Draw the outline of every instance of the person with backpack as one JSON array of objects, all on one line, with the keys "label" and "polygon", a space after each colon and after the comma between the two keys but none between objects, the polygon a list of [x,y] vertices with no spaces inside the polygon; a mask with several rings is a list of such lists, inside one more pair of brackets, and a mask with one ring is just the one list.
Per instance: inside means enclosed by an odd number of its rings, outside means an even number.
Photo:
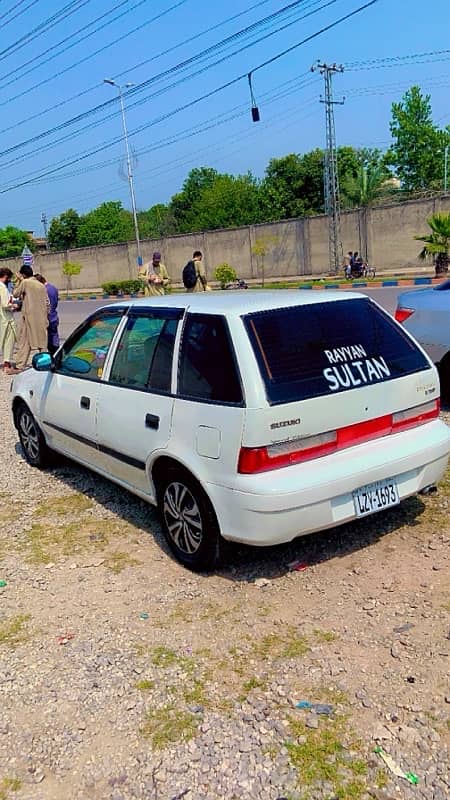
[{"label": "person with backpack", "polygon": [[210,287],[208,286],[205,268],[202,262],[203,257],[201,251],[197,250],[193,254],[192,260],[187,263],[183,269],[182,278],[186,292],[194,292],[209,291]]}]

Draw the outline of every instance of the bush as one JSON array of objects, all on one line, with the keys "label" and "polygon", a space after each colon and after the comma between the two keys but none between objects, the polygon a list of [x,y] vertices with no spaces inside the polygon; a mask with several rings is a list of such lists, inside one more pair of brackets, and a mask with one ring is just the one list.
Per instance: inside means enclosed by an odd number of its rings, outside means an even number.
[{"label": "bush", "polygon": [[129,280],[117,281],[111,281],[103,283],[101,286],[104,292],[110,295],[117,295],[120,293],[127,294],[138,293],[142,288],[142,284],[140,280],[136,279],[127,279]]},{"label": "bush", "polygon": [[215,276],[216,280],[220,283],[221,289],[225,289],[227,284],[231,283],[237,279],[237,274],[235,270],[227,263],[222,263],[216,268],[215,272]]}]

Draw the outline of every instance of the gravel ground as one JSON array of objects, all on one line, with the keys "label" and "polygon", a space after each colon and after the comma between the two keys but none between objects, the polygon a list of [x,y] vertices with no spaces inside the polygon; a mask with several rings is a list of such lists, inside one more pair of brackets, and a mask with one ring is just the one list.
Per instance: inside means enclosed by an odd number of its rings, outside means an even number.
[{"label": "gravel ground", "polygon": [[[138,499],[68,462],[43,473],[25,464],[9,414],[8,379],[0,377],[2,485],[0,511],[0,578],[7,583],[0,591],[0,800],[266,800],[357,800],[365,798],[444,800],[449,797],[450,693],[449,472],[436,495],[408,500],[396,510],[286,546],[262,550],[232,549],[228,565],[210,577],[191,574],[172,560],[165,548],[156,514]],[[380,745],[405,772],[419,776],[417,785],[394,775],[374,749]],[[295,560],[306,566],[298,571],[288,566]]]}]

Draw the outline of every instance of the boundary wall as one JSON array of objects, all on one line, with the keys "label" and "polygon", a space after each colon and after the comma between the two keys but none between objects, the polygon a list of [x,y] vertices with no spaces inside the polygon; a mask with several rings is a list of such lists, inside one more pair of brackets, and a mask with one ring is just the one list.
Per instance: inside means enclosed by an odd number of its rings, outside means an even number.
[{"label": "boundary wall", "polygon": [[[195,249],[202,250],[209,278],[214,280],[214,269],[224,261],[234,267],[239,277],[246,279],[261,279],[261,259],[251,253],[256,240],[266,236],[274,237],[276,243],[271,245],[264,261],[265,280],[289,277],[319,277],[328,275],[328,222],[325,214],[272,223],[181,235],[142,241],[143,261],[149,260],[153,251],[159,250],[173,282],[180,283],[182,269]],[[378,272],[393,272],[424,267],[418,257],[422,244],[414,239],[414,235],[426,235],[429,230],[426,221],[434,213],[441,211],[450,212],[450,194],[430,198],[343,212],[341,216],[343,251],[358,250]],[[134,278],[137,271],[135,242],[124,243],[37,254],[35,258],[34,269],[60,288],[65,288],[66,280],[61,271],[64,261],[73,261],[82,264],[82,273],[72,278],[72,289],[97,289],[106,281]],[[16,272],[22,263],[20,258],[0,260],[0,264]]]}]

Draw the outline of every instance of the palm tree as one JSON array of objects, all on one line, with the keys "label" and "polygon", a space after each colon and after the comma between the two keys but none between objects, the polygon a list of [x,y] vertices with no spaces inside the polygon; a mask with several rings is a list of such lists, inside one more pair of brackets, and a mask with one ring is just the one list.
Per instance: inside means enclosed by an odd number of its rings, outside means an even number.
[{"label": "palm tree", "polygon": [[366,207],[372,204],[381,197],[393,192],[393,186],[386,172],[386,168],[382,165],[361,165],[356,175],[349,176],[343,183],[342,188],[344,199],[344,204],[348,204],[351,207]]},{"label": "palm tree", "polygon": [[431,229],[431,233],[426,236],[417,236],[414,238],[425,243],[419,257],[425,259],[432,256],[435,267],[435,272],[436,276],[444,274],[448,272],[450,257],[449,258],[450,240],[450,213],[441,212],[432,215],[427,221]]}]

